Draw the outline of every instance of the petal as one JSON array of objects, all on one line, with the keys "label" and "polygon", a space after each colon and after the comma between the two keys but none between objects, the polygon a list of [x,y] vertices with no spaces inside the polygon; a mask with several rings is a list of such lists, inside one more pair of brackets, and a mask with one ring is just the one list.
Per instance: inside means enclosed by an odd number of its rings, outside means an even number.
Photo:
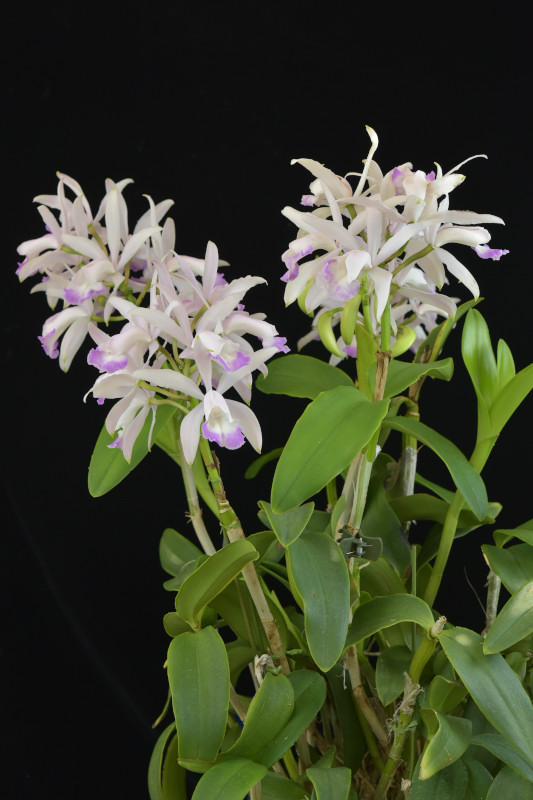
[{"label": "petal", "polygon": [[256,451],[261,453],[262,443],[262,434],[259,422],[253,411],[244,404],[234,400],[228,399],[227,403],[231,412],[233,417],[238,420],[241,428],[245,436]]},{"label": "petal", "polygon": [[197,450],[200,437],[200,426],[204,413],[204,408],[203,403],[201,403],[191,410],[183,419],[180,426],[180,437],[185,458],[188,463],[192,464],[196,455]]},{"label": "petal", "polygon": [[162,388],[170,389],[201,400],[205,397],[193,381],[189,378],[177,372],[170,369],[137,369],[131,375],[137,380],[143,380],[148,382],[154,386],[158,386]]},{"label": "petal", "polygon": [[453,275],[466,286],[476,299],[479,297],[479,287],[476,281],[472,275],[462,263],[454,256],[443,248],[438,248],[434,251],[440,257],[450,273]]}]

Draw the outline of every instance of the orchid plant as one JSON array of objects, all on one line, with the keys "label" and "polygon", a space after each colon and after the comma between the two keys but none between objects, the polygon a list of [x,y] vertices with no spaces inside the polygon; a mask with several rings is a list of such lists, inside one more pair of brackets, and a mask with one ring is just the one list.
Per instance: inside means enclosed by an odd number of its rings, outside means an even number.
[{"label": "orchid plant", "polygon": [[[480,474],[503,427],[533,387],[533,364],[516,371],[511,351],[501,339],[494,353],[487,325],[477,308],[480,288],[470,270],[447,247],[466,245],[464,260],[499,259],[509,251],[492,247],[486,225],[503,223],[496,215],[450,210],[449,195],[465,178],[458,170],[422,172],[407,162],[383,173],[374,159],[378,136],[367,127],[371,146],[362,170],[341,177],[313,159],[295,159],[313,178],[300,210],[287,206],[282,212],[298,229],[283,256],[286,305],[296,302],[313,321],[297,350],[316,339],[323,344],[326,360],[292,352],[266,315],[246,311],[243,301],[249,289],[266,281],[252,276],[226,281],[216,245],[209,242],[203,259],[177,254],[169,201],[152,202],[130,233],[124,190],[131,181],[106,181],[106,193],[95,215],[77,181],[60,173],[57,194],[36,197],[47,233],[20,245],[19,280],[41,276],[32,291],[43,291],[53,312],[39,338],[44,349],[66,372],[88,336],[92,343],[86,359],[99,373],[87,394],[110,407],[90,462],[89,489],[94,497],[110,491],[157,445],[180,467],[195,542],[170,527],[161,535],[160,556],[173,606],[162,621],[170,639],[166,663],[170,691],[147,775],[150,800],[185,800],[189,795],[187,772],[197,774],[192,800],[304,800],[340,800],[527,797],[533,783],[533,522],[493,532],[494,544],[481,547],[489,570],[485,629],[478,633],[440,615],[437,599],[455,539],[496,521],[502,506],[489,500]],[[250,407],[253,378],[257,391],[308,400],[284,447],[267,451],[251,464],[247,478],[276,461],[270,499],[258,500],[257,530],[245,532],[223,484],[222,449],[237,449],[247,440],[256,451],[262,451],[261,425]],[[448,337],[462,326],[462,357],[477,396],[477,439],[470,457],[422,420],[421,396],[426,379],[451,380],[454,362],[444,354]],[[437,485],[417,469],[431,450],[449,471],[449,486]],[[452,275],[474,296],[461,304],[443,292]],[[501,584],[510,597],[499,604]]]}]

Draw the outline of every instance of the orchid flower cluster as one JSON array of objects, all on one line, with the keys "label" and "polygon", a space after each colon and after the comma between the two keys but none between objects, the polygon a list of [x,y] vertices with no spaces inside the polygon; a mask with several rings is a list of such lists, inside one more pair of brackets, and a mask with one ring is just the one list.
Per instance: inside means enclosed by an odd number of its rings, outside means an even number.
[{"label": "orchid flower cluster", "polygon": [[[379,141],[375,131],[367,125],[371,146],[362,173],[351,172],[341,178],[315,160],[304,158],[292,160],[308,169],[316,179],[310,185],[310,193],[302,197],[302,205],[314,209],[308,213],[286,206],[282,213],[299,227],[298,235],[282,256],[287,271],[281,280],[286,281],[285,300],[287,305],[296,300],[307,314],[315,314],[312,331],[299,342],[300,347],[318,337],[333,353],[331,361],[337,363],[343,358],[357,355],[355,326],[358,319],[365,322],[374,334],[380,333],[384,313],[392,330],[392,343],[395,355],[418,346],[437,322],[437,316],[453,317],[456,311],[455,300],[439,292],[447,281],[446,270],[464,284],[476,299],[480,288],[471,273],[445,246],[451,243],[467,245],[481,258],[497,260],[510,251],[489,247],[490,233],[480,224],[504,222],[497,215],[449,210],[449,195],[466,177],[456,171],[473,158],[487,156],[472,156],[444,174],[440,165],[436,163],[436,172],[413,171],[413,164],[408,161],[384,174],[373,158]],[[333,339],[330,328],[340,323],[342,336]],[[351,175],[359,178],[354,190],[348,180]]]},{"label": "orchid flower cluster", "polygon": [[[47,356],[58,358],[62,369],[66,371],[88,334],[96,345],[86,359],[102,373],[89,391],[101,404],[106,399],[118,400],[105,419],[109,434],[119,433],[111,446],[121,448],[127,461],[131,459],[133,446],[151,410],[153,430],[158,404],[176,403],[185,414],[181,427],[181,442],[186,460],[192,464],[197,450],[201,429],[204,437],[232,450],[243,445],[245,436],[256,450],[261,450],[261,428],[249,406],[253,371],[266,372],[265,362],[278,351],[287,352],[286,340],[278,336],[275,327],[266,321],[264,314],[249,314],[241,301],[248,290],[266,280],[250,276],[227,282],[218,268],[228,263],[219,260],[217,247],[209,241],[204,260],[180,255],[175,252],[175,228],[171,218],[158,225],[172,204],[169,199],[157,204],[148,196],[149,208],[129,234],[127,205],[122,192],[132,180],[106,181],[106,193],[95,217],[79,183],[60,172],[57,196],[42,195],[35,198],[48,232],[44,236],[22,243],[17,251],[25,258],[16,271],[21,281],[39,273],[43,278],[32,290],[44,292],[53,310],[60,301],[64,307],[48,319],[39,338]],[[121,330],[111,335],[102,328],[114,322],[123,322]],[[256,351],[245,336],[250,335],[262,342]],[[223,397],[233,387],[242,401]],[[66,196],[66,187],[76,196],[73,201]]]}]

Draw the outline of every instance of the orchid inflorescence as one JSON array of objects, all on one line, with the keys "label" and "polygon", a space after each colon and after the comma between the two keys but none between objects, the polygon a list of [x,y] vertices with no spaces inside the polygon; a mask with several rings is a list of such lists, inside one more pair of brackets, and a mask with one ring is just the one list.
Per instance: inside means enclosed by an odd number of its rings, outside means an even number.
[{"label": "orchid inflorescence", "polygon": [[[79,183],[60,172],[57,194],[35,197],[48,232],[44,236],[21,243],[18,251],[25,258],[16,271],[21,281],[38,273],[43,277],[33,290],[44,292],[52,309],[61,301],[64,307],[45,322],[40,340],[44,349],[66,372],[88,333],[96,345],[89,353],[87,361],[102,373],[89,391],[102,403],[107,399],[118,400],[105,419],[109,434],[119,433],[111,446],[120,448],[129,462],[135,442],[151,410],[153,424],[159,403],[177,403],[186,414],[179,430],[185,458],[191,464],[197,450],[200,435],[231,449],[240,447],[246,437],[257,451],[261,449],[261,428],[249,406],[253,371],[266,372],[265,362],[278,351],[287,352],[286,342],[262,314],[248,314],[241,303],[247,290],[266,280],[249,276],[228,282],[218,270],[228,262],[219,261],[217,247],[209,241],[204,260],[180,255],[175,250],[175,227],[170,217],[160,226],[173,201],[156,203],[148,196],[149,207],[130,235],[124,189],[132,180],[106,181],[106,192],[95,217]],[[357,354],[356,322],[360,321],[375,338],[387,332],[386,343],[395,355],[417,347],[437,323],[437,317],[455,315],[455,300],[438,292],[447,281],[445,268],[478,297],[479,286],[467,268],[444,246],[452,242],[471,246],[480,258],[498,259],[509,251],[489,248],[490,233],[477,223],[504,223],[497,215],[449,210],[449,193],[465,179],[455,168],[444,174],[437,163],[435,172],[412,171],[412,163],[405,163],[384,174],[372,157],[378,145],[377,133],[367,127],[372,144],[362,172],[339,177],[314,159],[295,159],[316,177],[301,204],[314,210],[302,212],[286,206],[282,213],[299,227],[298,235],[283,255],[286,304],[297,301],[305,312],[314,316],[312,331],[300,340],[299,347],[318,337],[330,351],[333,364]],[[111,336],[102,328],[121,321],[122,329]],[[223,397],[233,387],[244,403]],[[245,335],[261,340],[261,349],[254,350]],[[347,177],[359,177],[354,190]],[[74,201],[67,197],[66,188],[74,194]],[[332,332],[340,322],[340,336]]]},{"label": "orchid inflorescence", "polygon": [[[107,399],[118,400],[106,418],[107,431],[119,434],[110,446],[122,448],[126,460],[131,460],[133,446],[151,410],[153,427],[158,405],[170,402],[178,405],[186,413],[179,428],[185,459],[192,464],[197,450],[201,429],[204,437],[232,450],[242,445],[245,436],[256,450],[261,450],[261,430],[256,417],[249,407],[253,371],[266,371],[265,363],[275,352],[288,352],[285,341],[262,314],[248,314],[241,303],[247,291],[266,280],[250,276],[227,282],[218,269],[228,263],[219,260],[217,247],[209,241],[204,260],[175,253],[175,229],[171,218],[158,225],[172,204],[170,199],[157,204],[148,196],[149,208],[129,234],[127,206],[122,191],[131,180],[106,181],[106,194],[95,217],[78,182],[60,172],[57,195],[36,197],[48,234],[22,243],[17,251],[26,258],[17,268],[20,281],[40,272],[42,279],[32,290],[45,292],[51,308],[62,301],[64,307],[45,322],[40,340],[45,351],[52,358],[59,356],[60,367],[66,372],[88,333],[96,345],[88,354],[88,362],[102,373],[89,391],[102,403]],[[114,322],[123,323],[120,332],[110,335],[103,328]],[[232,386],[245,403],[223,397]],[[259,339],[262,346],[256,351],[244,336],[250,335]],[[76,195],[72,202],[66,195],[66,187]],[[60,212],[58,222],[52,211]]]},{"label": "orchid inflorescence", "polygon": [[[336,363],[347,356],[357,356],[355,330],[357,319],[367,326],[370,333],[379,334],[385,322],[391,327],[393,354],[398,355],[411,347],[415,349],[437,323],[437,316],[454,316],[457,307],[453,299],[438,292],[447,281],[445,268],[468,288],[475,298],[479,297],[478,284],[469,271],[445,246],[450,243],[469,245],[482,258],[498,259],[509,251],[489,247],[490,234],[480,223],[503,223],[502,219],[491,214],[449,210],[449,193],[465,179],[457,170],[473,156],[444,174],[439,164],[434,172],[413,171],[411,163],[405,163],[384,174],[373,158],[379,142],[375,131],[367,126],[371,147],[361,173],[351,172],[341,178],[315,160],[304,158],[292,160],[310,171],[315,178],[310,187],[311,193],[302,197],[302,205],[314,209],[306,212],[287,207],[281,212],[299,228],[298,236],[281,257],[288,269],[282,279],[286,282],[285,301],[287,305],[296,300],[305,312],[314,316],[312,331],[300,341],[300,347],[315,338],[320,338],[333,354],[331,361]],[[332,327],[340,323],[341,337],[332,336]],[[354,190],[349,182],[350,175],[359,179]]]}]

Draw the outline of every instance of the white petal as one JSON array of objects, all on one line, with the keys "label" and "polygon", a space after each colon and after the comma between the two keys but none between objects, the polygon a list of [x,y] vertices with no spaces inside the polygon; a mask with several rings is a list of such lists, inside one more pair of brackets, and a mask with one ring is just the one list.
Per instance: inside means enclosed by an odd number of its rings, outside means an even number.
[{"label": "white petal", "polygon": [[203,403],[201,403],[191,410],[183,419],[180,426],[180,437],[185,458],[188,463],[192,464],[196,455],[197,450],[200,437],[200,427],[204,414],[204,408]]},{"label": "white petal", "polygon": [[453,275],[466,286],[476,299],[479,297],[479,287],[476,281],[472,275],[462,263],[454,256],[443,248],[439,248],[434,251],[440,257],[450,273]]},{"label": "white petal", "polygon": [[63,234],[62,238],[63,244],[81,254],[93,260],[100,259],[103,257],[107,257],[107,253],[99,246],[95,240],[69,234]]},{"label": "white petal", "polygon": [[385,269],[379,267],[375,267],[367,272],[372,279],[375,286],[375,292],[377,300],[376,315],[377,320],[379,323],[389,297],[392,273]]},{"label": "white petal", "polygon": [[149,237],[154,234],[162,230],[160,226],[146,228],[136,233],[127,241],[117,266],[119,270],[127,264],[135,255]]},{"label": "white petal", "polygon": [[260,425],[256,416],[252,410],[245,405],[237,401],[231,400],[226,400],[233,418],[237,419],[244,435],[248,440],[252,446],[257,452],[261,452],[262,444],[262,434]]}]

